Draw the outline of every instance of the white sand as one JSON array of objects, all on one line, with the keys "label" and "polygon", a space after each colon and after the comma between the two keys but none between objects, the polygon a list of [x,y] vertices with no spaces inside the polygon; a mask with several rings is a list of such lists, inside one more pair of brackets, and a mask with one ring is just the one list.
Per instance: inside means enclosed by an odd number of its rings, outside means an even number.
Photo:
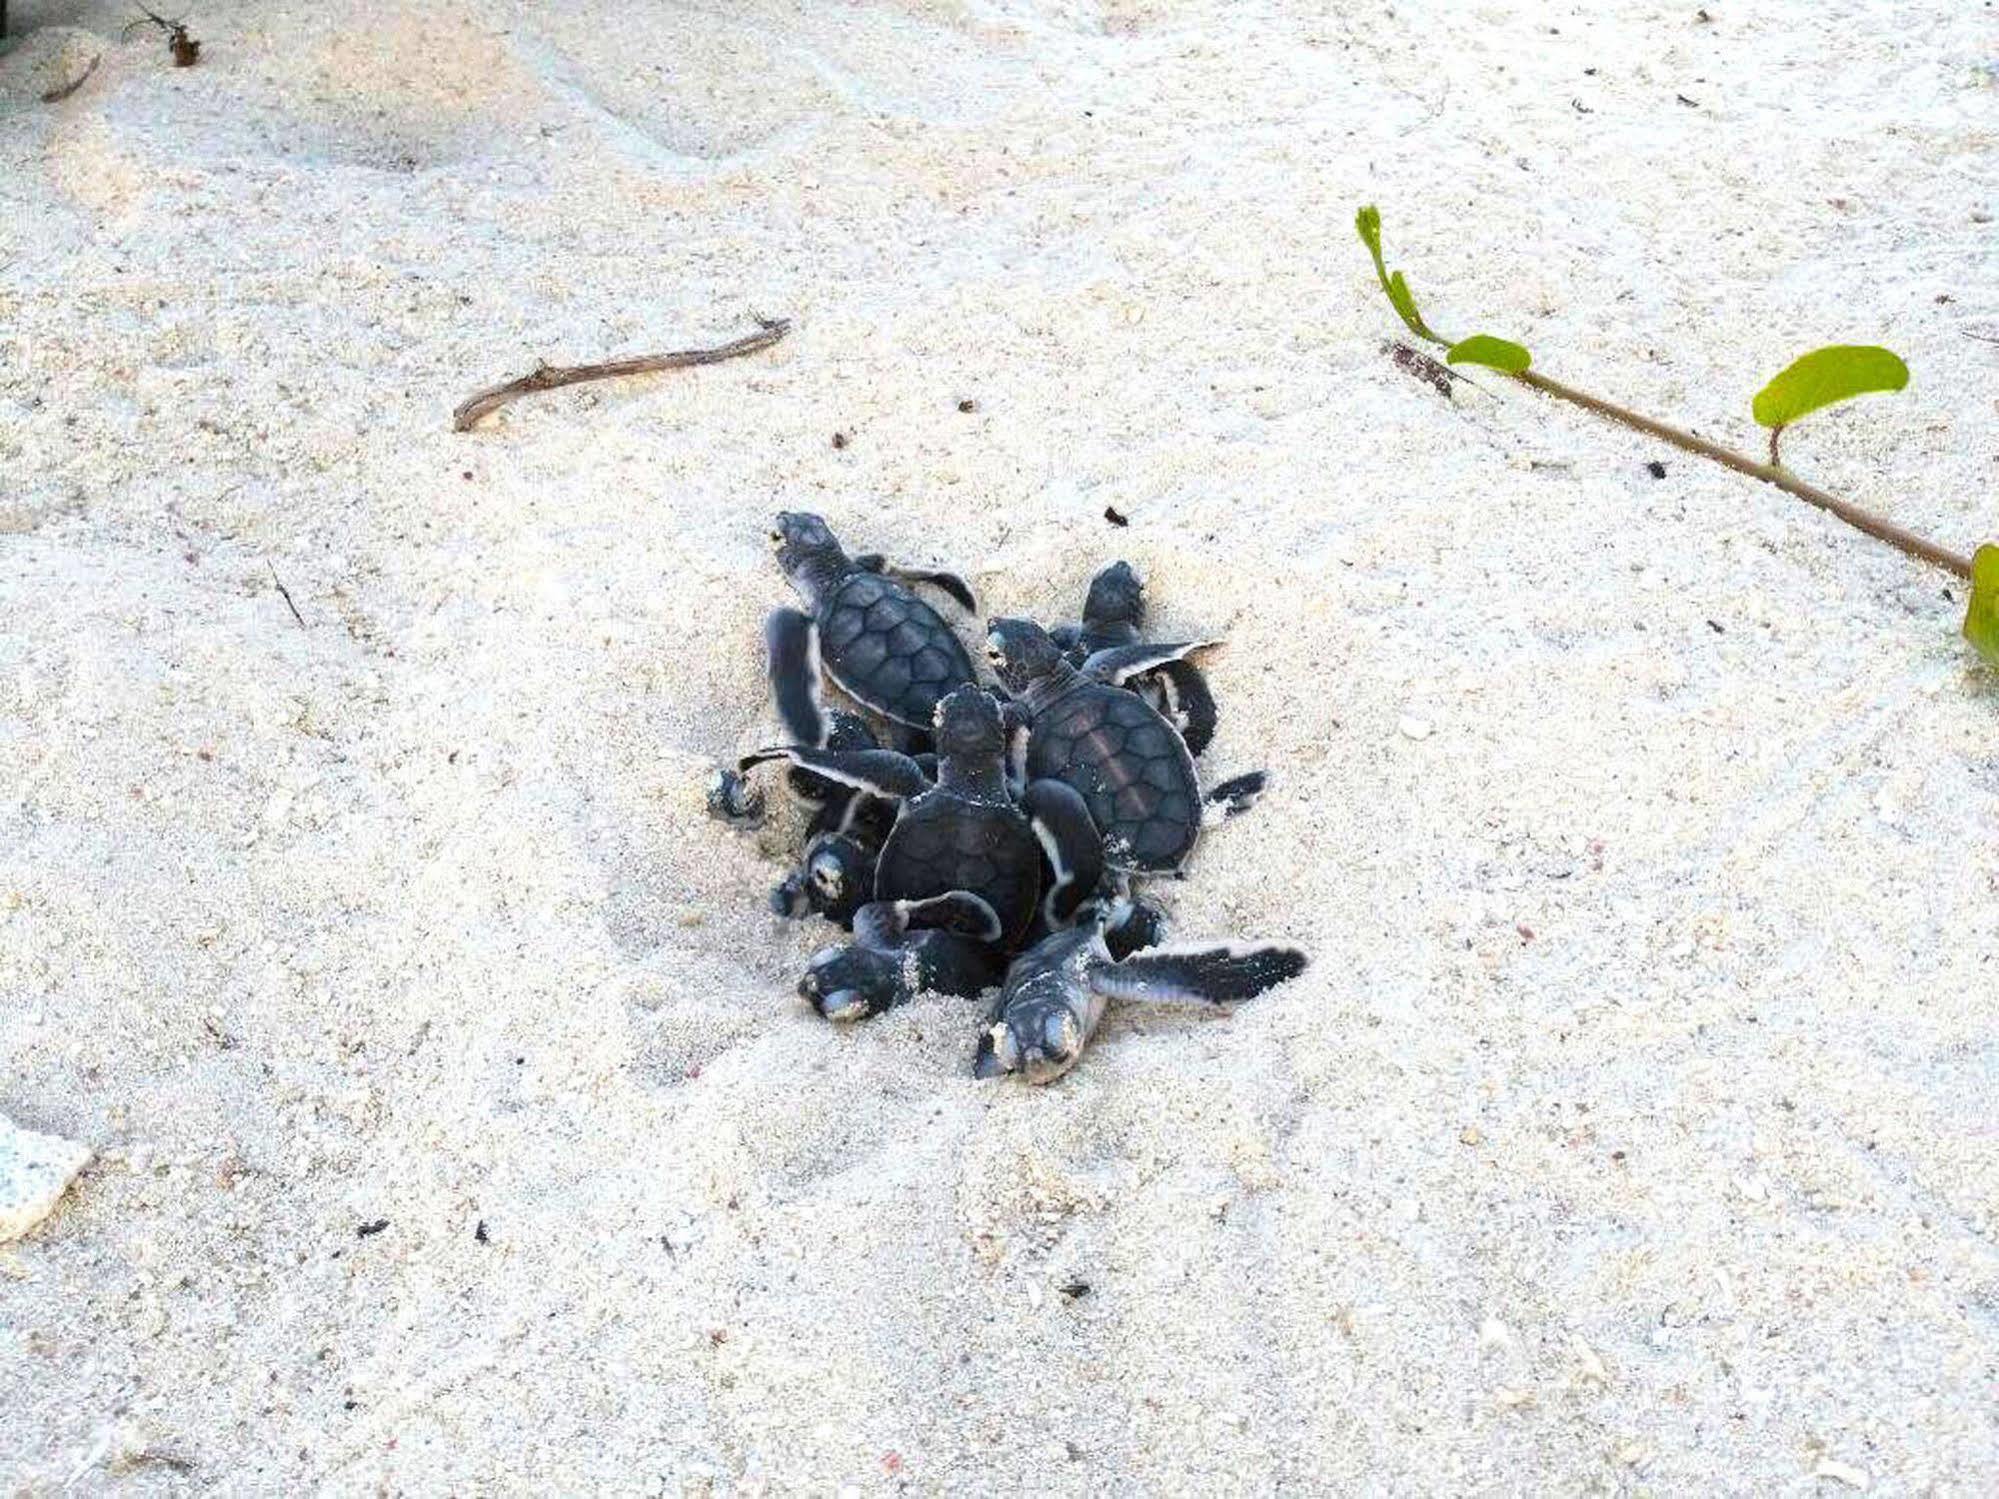
[{"label": "white sand", "polygon": [[[1949,583],[1782,497],[1489,379],[1453,406],[1386,364],[1388,321],[1349,226],[1370,197],[1436,322],[1524,337],[1548,370],[1749,445],[1748,395],[1789,356],[1822,341],[1888,341],[1910,358],[1914,388],[1814,422],[1787,450],[1798,467],[1958,546],[1999,531],[1994,394],[1999,319],[1994,12],[1968,0],[1718,0],[1581,6],[978,0],[831,5],[203,4],[203,65],[178,73],[121,4],[15,0],[0,107],[0,1113],[99,1153],[50,1220],[0,1253],[0,1489],[274,1492],[1181,1492],[1987,1493],[1999,1464],[1999,680],[1969,664]],[[787,596],[761,540],[777,506],[823,509],[853,545],[965,568],[994,609],[1067,615],[1092,569],[1122,553],[1150,573],[1161,629],[1224,631],[1216,773],[1268,764],[1281,789],[1207,844],[1172,903],[1182,934],[1283,936],[1310,945],[1315,973],[1230,1018],[1115,1017],[1074,1076],[1043,1092],[968,1078],[974,1006],[938,999],[836,1034],[791,995],[814,931],[763,914],[783,831],[738,838],[703,816],[702,772],[761,733],[758,617]],[[799,320],[778,350],[718,369],[542,396],[461,437],[447,413],[472,388],[531,366],[733,338],[757,311]],[[99,49],[98,74],[66,103],[39,100]]]}]

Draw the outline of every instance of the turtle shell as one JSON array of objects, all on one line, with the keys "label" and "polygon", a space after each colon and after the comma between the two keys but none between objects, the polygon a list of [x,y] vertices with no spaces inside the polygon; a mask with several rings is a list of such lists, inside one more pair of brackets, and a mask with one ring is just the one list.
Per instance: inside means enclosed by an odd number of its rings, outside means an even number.
[{"label": "turtle shell", "polygon": [[1025,932],[1036,912],[1040,889],[1040,848],[1026,817],[1013,806],[971,800],[947,791],[931,791],[907,804],[882,850],[877,870],[876,897],[882,900],[922,900],[958,889],[977,894],[994,907],[1010,944]]},{"label": "turtle shell", "polygon": [[1196,843],[1201,827],[1200,790],[1187,745],[1169,723],[1136,693],[1091,683],[1064,696],[1034,718],[1026,765],[1030,777],[1060,779],[1082,795],[1104,839],[1106,863],[1122,871],[1153,873],[1176,871]]},{"label": "turtle shell", "polygon": [[824,600],[817,621],[822,665],[839,687],[858,702],[893,721],[929,730],[938,701],[955,688],[975,681],[971,662],[957,637],[935,610],[896,581],[858,569],[840,581]]}]

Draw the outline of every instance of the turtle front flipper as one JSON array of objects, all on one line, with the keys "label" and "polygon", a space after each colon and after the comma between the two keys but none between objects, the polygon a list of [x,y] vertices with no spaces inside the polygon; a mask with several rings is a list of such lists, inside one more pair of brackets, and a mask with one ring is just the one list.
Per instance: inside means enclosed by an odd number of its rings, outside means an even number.
[{"label": "turtle front flipper", "polygon": [[1097,891],[1103,879],[1104,866],[1102,837],[1081,794],[1066,783],[1048,778],[1029,783],[1020,801],[1050,869],[1041,904],[1042,919],[1052,931],[1072,925],[1079,906]]},{"label": "turtle front flipper", "polygon": [[1164,700],[1160,707],[1161,714],[1178,728],[1192,756],[1198,758],[1213,740],[1218,720],[1216,701],[1203,673],[1189,661],[1177,660],[1164,665],[1151,675],[1150,682],[1157,686]]},{"label": "turtle front flipper", "polygon": [[775,706],[786,733],[798,744],[815,748],[826,747],[831,729],[821,698],[822,677],[816,628],[810,617],[795,609],[783,608],[773,611],[766,621],[767,671]]},{"label": "turtle front flipper", "polygon": [[953,891],[923,900],[873,901],[856,912],[854,927],[857,939],[884,948],[899,942],[913,928],[948,932],[983,942],[997,942],[1004,934],[1003,922],[991,904],[982,897],[969,891]]},{"label": "turtle front flipper", "polygon": [[888,562],[884,555],[877,553],[866,553],[851,558],[852,564],[859,569],[894,578],[904,582],[926,584],[944,592],[967,613],[976,615],[978,611],[976,598],[971,588],[959,575],[950,572],[907,569]]},{"label": "turtle front flipper", "polygon": [[1001,704],[1002,728],[1005,739],[1005,775],[1009,793],[1017,800],[1024,795],[1028,782],[1026,765],[1031,733],[1031,717],[1019,703],[1010,700]]},{"label": "turtle front flipper", "polygon": [[1305,972],[1308,958],[1300,949],[1279,944],[1212,944],[1208,946],[1152,949],[1115,963],[1095,965],[1088,971],[1087,982],[1097,994],[1119,1001],[1221,1005],[1250,999]]},{"label": "turtle front flipper", "polygon": [[908,800],[929,791],[932,785],[914,759],[891,751],[881,750],[842,751],[822,750],[801,746],[773,746],[743,757],[738,768],[745,773],[757,765],[783,760],[835,782],[889,801]]},{"label": "turtle front flipper", "polygon": [[1124,685],[1129,678],[1157,670],[1171,663],[1183,661],[1194,653],[1223,644],[1218,640],[1198,640],[1178,643],[1139,643],[1111,647],[1097,651],[1086,659],[1081,668],[1085,674],[1112,685]]}]

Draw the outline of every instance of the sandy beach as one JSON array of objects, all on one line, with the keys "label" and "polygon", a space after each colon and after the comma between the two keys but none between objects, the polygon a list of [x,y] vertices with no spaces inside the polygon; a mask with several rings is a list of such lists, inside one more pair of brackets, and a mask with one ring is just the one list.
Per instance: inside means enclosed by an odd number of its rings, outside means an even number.
[{"label": "sandy beach", "polygon": [[[1479,372],[1445,399],[1383,356],[1396,327],[1351,227],[1369,201],[1434,321],[1523,339],[1547,372],[1752,451],[1751,394],[1793,355],[1825,342],[1887,343],[1909,360],[1911,388],[1816,417],[1785,440],[1798,470],[1954,547],[1999,534],[1999,29],[1965,0],[1286,3],[1282,0],[737,0],[728,4],[204,3],[188,69],[120,3],[13,0],[0,57],[0,1118],[92,1153],[52,1214],[0,1251],[0,1494],[1982,1494],[1999,1468],[1999,680],[1958,638],[1964,588],[1776,492]],[[792,987],[830,931],[769,915],[797,816],[743,835],[705,814],[710,768],[769,738],[760,620],[792,598],[763,541],[778,508],[822,512],[852,548],[965,573],[988,611],[1072,619],[1091,573],[1122,556],[1146,573],[1158,634],[1225,636],[1208,669],[1223,712],[1208,775],[1268,767],[1275,788],[1160,893],[1179,935],[1296,941],[1313,971],[1233,1015],[1115,1011],[1076,1072],[1044,1090],[969,1076],[978,1003],[932,996],[849,1030],[819,1020]],[[774,349],[715,367],[543,393],[455,434],[456,403],[528,368],[723,342],[788,317]]]}]

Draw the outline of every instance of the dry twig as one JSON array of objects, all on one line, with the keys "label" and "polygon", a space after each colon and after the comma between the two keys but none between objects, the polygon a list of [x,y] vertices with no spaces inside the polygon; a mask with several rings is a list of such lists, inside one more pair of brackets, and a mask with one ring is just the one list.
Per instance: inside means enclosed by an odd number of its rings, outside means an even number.
[{"label": "dry twig", "polygon": [[267,564],[277,590],[283,598],[298,624],[302,628],[307,628],[306,623],[287,588],[277,574],[274,565],[267,560]]},{"label": "dry twig", "polygon": [[101,59],[101,53],[92,56],[82,73],[72,81],[46,92],[41,97],[43,103],[50,104],[61,102],[76,93],[89,79],[94,73]]},{"label": "dry twig", "polygon": [[484,417],[521,396],[574,384],[711,364],[754,353],[773,345],[789,333],[789,319],[757,319],[760,331],[717,347],[657,354],[595,364],[566,367],[542,365],[527,375],[478,392],[454,409],[453,429],[460,432],[471,430]]}]

